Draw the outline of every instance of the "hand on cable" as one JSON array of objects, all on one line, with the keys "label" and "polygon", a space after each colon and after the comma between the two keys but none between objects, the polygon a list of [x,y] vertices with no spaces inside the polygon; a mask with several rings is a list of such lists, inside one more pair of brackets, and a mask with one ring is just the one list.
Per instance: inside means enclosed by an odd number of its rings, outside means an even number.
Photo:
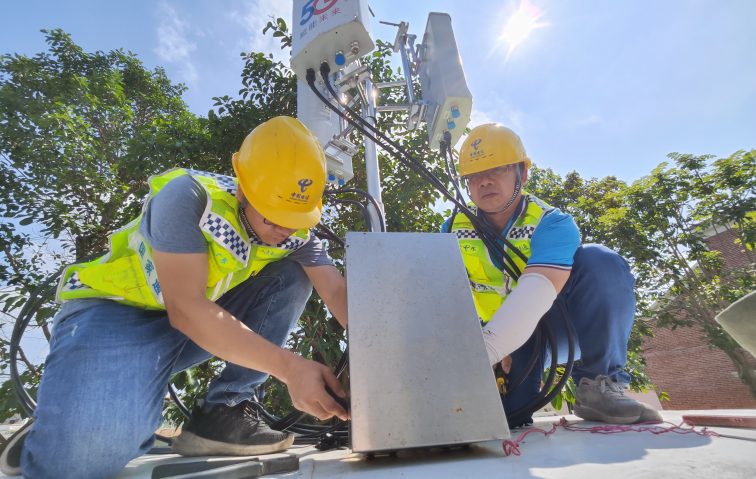
[{"label": "hand on cable", "polygon": [[280,378],[287,386],[294,407],[298,410],[323,420],[336,416],[343,420],[348,420],[351,416],[323,389],[327,385],[338,396],[344,398],[346,396],[338,380],[327,366],[305,359],[293,354],[285,377]]},{"label": "hand on cable", "polygon": [[[511,370],[512,360],[511,355],[509,355],[502,359],[500,363],[505,374],[509,374],[510,370]],[[496,364],[495,363],[492,367],[495,371],[496,367]]]},{"label": "hand on cable", "polygon": [[516,350],[526,342],[535,329],[540,319],[551,307],[557,295],[557,291],[551,281],[540,273],[526,273],[521,276],[515,289],[508,296],[506,300],[483,329],[483,334],[490,364],[495,365]]}]

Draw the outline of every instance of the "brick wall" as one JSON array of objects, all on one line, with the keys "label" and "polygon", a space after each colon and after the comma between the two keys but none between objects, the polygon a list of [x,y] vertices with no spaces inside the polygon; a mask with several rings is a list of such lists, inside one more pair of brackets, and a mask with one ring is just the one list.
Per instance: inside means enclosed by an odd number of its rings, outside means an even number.
[{"label": "brick wall", "polygon": [[737,237],[731,229],[727,230],[721,227],[717,230],[711,229],[711,234],[706,240],[710,249],[721,252],[726,266],[733,269],[743,267],[749,264],[748,258],[741,247],[735,243]]},{"label": "brick wall", "polygon": [[[700,327],[678,328],[673,331],[663,328],[654,328],[655,337],[646,339],[644,346],[644,356],[647,361],[647,372],[652,382],[669,394],[670,400],[662,403],[664,409],[682,410],[687,409],[715,409],[756,408],[756,401],[737,377],[735,366],[727,355],[719,349],[711,350],[700,338],[705,335],[700,332]],[[734,243],[735,235],[730,231],[720,227],[718,231],[711,231],[711,236],[707,239],[710,249],[722,251],[727,267],[736,268],[749,264],[748,259],[740,247]],[[749,355],[750,362],[756,370],[756,359]]]}]

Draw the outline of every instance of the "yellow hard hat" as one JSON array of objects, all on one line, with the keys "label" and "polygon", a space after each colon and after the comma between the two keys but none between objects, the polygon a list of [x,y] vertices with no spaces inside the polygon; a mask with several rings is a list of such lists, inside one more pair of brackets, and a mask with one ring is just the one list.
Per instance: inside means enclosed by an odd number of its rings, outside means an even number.
[{"label": "yellow hard hat", "polygon": [[321,220],[322,196],[326,182],[326,162],[324,153],[316,137],[298,120],[290,117],[278,116],[256,127],[245,139],[239,152],[233,155],[233,167],[243,193],[252,206],[272,223],[288,228],[304,229],[313,227]]},{"label": "yellow hard hat", "polygon": [[525,162],[530,169],[531,162],[527,156],[521,140],[516,133],[500,124],[491,123],[475,127],[468,135],[463,144],[459,156],[459,177],[476,173],[500,166]]}]

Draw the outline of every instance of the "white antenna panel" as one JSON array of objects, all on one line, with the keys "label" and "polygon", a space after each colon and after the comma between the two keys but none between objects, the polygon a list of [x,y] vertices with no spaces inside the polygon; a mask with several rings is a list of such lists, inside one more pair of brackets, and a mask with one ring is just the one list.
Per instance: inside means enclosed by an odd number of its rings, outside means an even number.
[{"label": "white antenna panel", "polygon": [[449,15],[444,13],[430,13],[428,19],[427,25],[423,40],[424,50],[422,56],[422,62],[419,69],[419,77],[423,100],[428,103],[426,121],[429,134],[430,148],[437,149],[445,131],[451,132],[451,146],[455,145],[461,137],[470,120],[472,105],[472,96],[467,85],[461,58],[458,50]]}]

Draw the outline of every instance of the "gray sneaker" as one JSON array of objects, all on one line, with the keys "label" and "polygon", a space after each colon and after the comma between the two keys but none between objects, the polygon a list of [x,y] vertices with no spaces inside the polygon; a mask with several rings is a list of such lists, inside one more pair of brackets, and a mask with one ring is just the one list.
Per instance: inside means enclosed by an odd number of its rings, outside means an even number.
[{"label": "gray sneaker", "polygon": [[622,388],[608,376],[599,375],[593,380],[583,378],[580,382],[576,392],[574,414],[586,420],[597,421],[613,424],[629,424],[653,421],[662,421],[661,417],[657,411],[650,406],[640,402],[625,395]]}]

